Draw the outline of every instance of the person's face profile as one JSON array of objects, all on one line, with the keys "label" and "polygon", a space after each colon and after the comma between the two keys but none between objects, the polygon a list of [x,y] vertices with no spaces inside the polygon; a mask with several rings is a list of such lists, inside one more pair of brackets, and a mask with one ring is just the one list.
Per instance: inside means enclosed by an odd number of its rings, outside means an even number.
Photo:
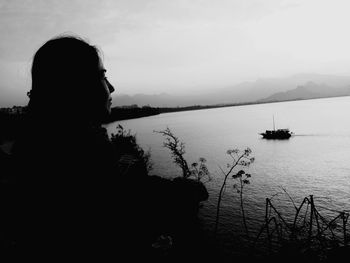
[{"label": "person's face profile", "polygon": [[101,87],[100,87],[103,93],[103,105],[104,109],[103,110],[107,113],[105,114],[110,114],[111,112],[112,99],[111,95],[114,91],[115,90],[111,83],[109,82],[106,76],[106,71],[107,71],[104,67],[102,62],[100,62],[99,65],[99,71],[100,81]]}]

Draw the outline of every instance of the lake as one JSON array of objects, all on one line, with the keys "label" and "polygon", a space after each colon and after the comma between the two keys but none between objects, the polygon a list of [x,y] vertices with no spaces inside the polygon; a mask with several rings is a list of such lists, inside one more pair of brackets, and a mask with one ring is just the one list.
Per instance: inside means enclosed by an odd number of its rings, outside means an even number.
[{"label": "lake", "polygon": [[[249,146],[256,161],[246,171],[251,174],[250,184],[244,187],[244,200],[248,225],[256,233],[264,220],[265,208],[265,198],[271,198],[281,213],[287,216],[294,211],[290,199],[285,192],[298,204],[307,196],[313,195],[317,208],[325,215],[332,216],[337,210],[350,210],[350,97],[331,98],[219,108],[202,110],[170,113],[112,123],[107,126],[109,133],[113,133],[118,123],[136,135],[139,144],[146,150],[150,149],[154,166],[151,174],[169,177],[181,176],[181,170],[173,164],[169,150],[162,146],[164,138],[153,130],[163,130],[168,126],[186,145],[186,158],[189,163],[197,161],[200,156],[206,158],[208,167],[211,173],[212,180],[206,184],[210,195],[209,200],[204,203],[200,213],[204,226],[212,230],[214,226],[217,197],[223,178],[220,168],[226,170],[226,164],[231,162],[226,150],[237,148],[243,150]],[[239,207],[239,195],[234,191],[232,179],[230,179],[226,188],[222,204],[219,229],[220,234],[228,246],[233,245],[233,237],[241,234],[243,229]],[[273,115],[276,128],[288,128],[295,134],[289,140],[270,140],[262,139],[259,133],[273,128]]]}]

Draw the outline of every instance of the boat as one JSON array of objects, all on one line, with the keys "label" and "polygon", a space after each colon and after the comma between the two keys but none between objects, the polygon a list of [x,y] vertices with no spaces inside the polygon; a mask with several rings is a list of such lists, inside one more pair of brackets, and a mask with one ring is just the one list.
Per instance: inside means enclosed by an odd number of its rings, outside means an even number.
[{"label": "boat", "polygon": [[262,135],[264,139],[289,139],[292,135],[293,133],[288,129],[275,129],[275,125],[274,118],[273,119],[273,130],[267,130],[264,132],[259,134]]}]

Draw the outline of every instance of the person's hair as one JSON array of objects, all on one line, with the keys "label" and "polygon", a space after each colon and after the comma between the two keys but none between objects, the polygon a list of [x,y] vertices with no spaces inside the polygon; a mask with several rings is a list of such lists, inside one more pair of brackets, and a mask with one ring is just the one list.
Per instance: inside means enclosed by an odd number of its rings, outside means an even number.
[{"label": "person's hair", "polygon": [[35,54],[33,60],[31,72],[32,78],[32,85],[31,90],[28,94],[30,100],[28,106],[29,113],[33,116],[50,117],[65,116],[78,117],[84,119],[89,119],[93,113],[95,104],[96,83],[100,78],[98,69],[100,61],[99,50],[82,39],[75,36],[60,36],[47,41]]}]

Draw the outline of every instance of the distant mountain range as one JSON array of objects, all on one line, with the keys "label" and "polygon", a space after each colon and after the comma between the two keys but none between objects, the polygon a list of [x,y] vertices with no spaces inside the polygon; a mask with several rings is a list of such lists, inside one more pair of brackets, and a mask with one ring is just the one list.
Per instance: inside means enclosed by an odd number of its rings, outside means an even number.
[{"label": "distant mountain range", "polygon": [[309,99],[322,98],[330,97],[345,96],[350,96],[350,86],[339,88],[332,88],[326,85],[319,85],[313,82],[309,82],[302,86],[298,86],[297,88],[283,92],[279,92],[267,97],[263,99],[258,100],[259,103],[266,102],[284,101],[293,100]]},{"label": "distant mountain range", "polygon": [[300,74],[285,78],[277,78],[261,79],[251,82],[246,82],[236,85],[228,87],[213,87],[213,92],[200,93],[193,95],[178,95],[162,94],[152,95],[138,94],[133,96],[127,95],[120,95],[113,98],[114,106],[119,106],[136,104],[140,106],[147,105],[154,107],[181,107],[195,105],[205,105],[228,104],[251,102],[267,102],[318,98],[350,95],[350,76],[342,76],[311,74]]}]

